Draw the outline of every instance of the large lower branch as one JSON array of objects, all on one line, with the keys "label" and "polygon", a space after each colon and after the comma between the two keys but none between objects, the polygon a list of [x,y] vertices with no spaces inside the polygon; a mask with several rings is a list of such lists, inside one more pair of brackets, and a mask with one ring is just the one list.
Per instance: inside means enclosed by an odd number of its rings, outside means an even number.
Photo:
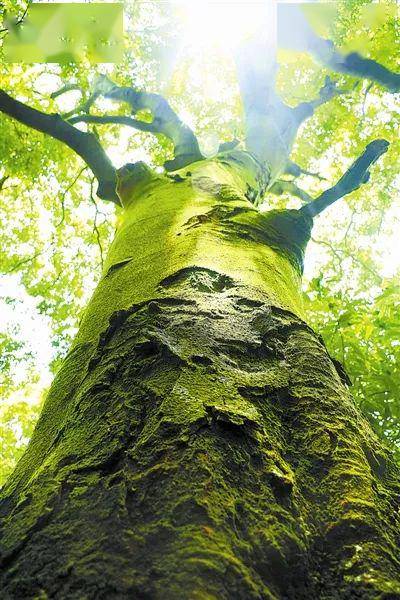
[{"label": "large lower branch", "polygon": [[116,184],[116,174],[115,169],[103,149],[100,143],[94,134],[80,131],[64,120],[57,114],[47,114],[36,109],[30,107],[10,96],[0,89],[0,111],[22,123],[34,129],[50,136],[62,142],[77,153],[84,161],[92,171],[98,182],[97,194],[100,198],[120,204],[115,190]]},{"label": "large lower branch", "polygon": [[306,213],[313,217],[319,214],[337,200],[354,191],[369,180],[370,173],[369,172],[370,167],[387,151],[389,144],[385,139],[377,139],[368,144],[363,154],[357,159],[340,179],[336,185],[322,193],[319,197],[301,208],[300,212]]}]

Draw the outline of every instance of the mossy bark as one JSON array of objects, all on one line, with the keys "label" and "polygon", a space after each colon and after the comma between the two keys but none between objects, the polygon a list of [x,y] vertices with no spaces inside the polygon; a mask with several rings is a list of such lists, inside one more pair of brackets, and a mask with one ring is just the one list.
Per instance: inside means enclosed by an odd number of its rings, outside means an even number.
[{"label": "mossy bark", "polygon": [[168,178],[130,169],[119,184],[126,214],[109,255],[101,281],[84,316],[76,342],[54,382],[28,449],[3,492],[1,507],[2,556],[1,597],[7,599],[231,599],[400,599],[399,524],[400,476],[389,455],[358,410],[319,337],[307,326],[302,315],[300,284],[303,254],[312,223],[293,210],[260,214],[252,203],[268,183],[268,176],[249,154],[233,152],[213,160],[196,163]]}]

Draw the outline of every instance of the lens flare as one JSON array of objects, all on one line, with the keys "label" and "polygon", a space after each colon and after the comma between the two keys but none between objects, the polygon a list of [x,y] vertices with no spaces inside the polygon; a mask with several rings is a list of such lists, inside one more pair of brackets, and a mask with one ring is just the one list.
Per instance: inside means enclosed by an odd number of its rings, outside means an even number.
[{"label": "lens flare", "polygon": [[238,1],[211,0],[205,1],[177,0],[173,3],[184,25],[185,33],[185,45],[194,46],[205,49],[211,46],[218,46],[229,51],[240,45],[248,36],[253,35],[255,31],[262,29],[267,30],[275,29],[276,18],[275,13],[275,3],[270,0]]}]

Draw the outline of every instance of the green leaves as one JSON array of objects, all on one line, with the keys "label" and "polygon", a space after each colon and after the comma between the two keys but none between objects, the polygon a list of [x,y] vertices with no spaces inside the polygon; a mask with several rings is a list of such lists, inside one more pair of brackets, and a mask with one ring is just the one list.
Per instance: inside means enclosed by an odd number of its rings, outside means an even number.
[{"label": "green leaves", "polygon": [[374,298],[368,299],[362,298],[363,293],[360,289],[358,299],[339,291],[334,294],[329,292],[329,285],[316,278],[311,281],[307,296],[308,314],[312,324],[322,335],[332,356],[342,363],[353,383],[352,392],[363,411],[381,437],[385,438],[400,460],[400,432],[397,425],[400,418],[400,405],[398,387],[400,379],[400,325],[398,316],[400,307],[400,286],[393,281],[387,282]]},{"label": "green leaves", "polygon": [[18,401],[10,405],[4,405],[0,407],[0,429],[1,451],[2,465],[0,471],[0,486],[2,485],[15,466],[16,463],[22,455],[31,436],[35,422],[38,418],[41,406],[41,400],[34,404],[24,401]]}]

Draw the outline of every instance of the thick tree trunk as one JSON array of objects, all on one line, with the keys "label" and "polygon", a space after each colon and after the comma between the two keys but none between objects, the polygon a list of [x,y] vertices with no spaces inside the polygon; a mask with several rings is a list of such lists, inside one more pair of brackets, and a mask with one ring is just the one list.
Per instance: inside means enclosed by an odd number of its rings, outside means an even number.
[{"label": "thick tree trunk", "polygon": [[399,524],[399,475],[388,454],[359,413],[320,338],[304,322],[301,311],[300,278],[302,255],[312,224],[294,211],[258,213],[249,201],[262,189],[264,173],[248,154],[236,152],[213,160],[196,163],[170,178],[150,177],[146,171],[120,184],[127,214],[110,252],[103,276],[84,317],[78,337],[53,385],[31,443],[2,494],[2,599],[147,599],[151,600],[290,599],[400,599]]}]

